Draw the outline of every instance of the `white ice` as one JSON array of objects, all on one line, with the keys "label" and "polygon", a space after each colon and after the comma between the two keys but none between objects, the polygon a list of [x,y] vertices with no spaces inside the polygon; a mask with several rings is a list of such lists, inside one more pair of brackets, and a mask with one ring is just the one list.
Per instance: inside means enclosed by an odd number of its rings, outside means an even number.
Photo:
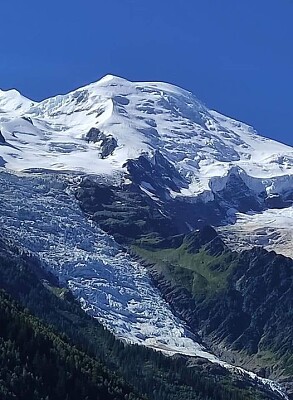
[{"label": "white ice", "polygon": [[[123,166],[128,159],[137,157],[142,154],[147,154],[150,158],[158,148],[162,153],[189,182],[189,187],[181,190],[180,196],[194,196],[201,194],[208,200],[211,195],[211,187],[215,192],[224,186],[231,169],[242,176],[248,186],[257,192],[277,193],[293,187],[293,151],[291,147],[262,137],[249,126],[208,109],[191,93],[170,84],[133,82],[109,75],[98,81],[65,95],[61,95],[36,103],[24,98],[16,91],[0,92],[0,129],[6,141],[7,145],[0,145],[0,154],[7,169],[19,171],[31,168],[40,168],[63,171],[67,170],[97,174],[106,174],[110,176],[116,171],[125,171]],[[100,144],[88,143],[83,139],[92,127],[99,129],[107,136],[112,136],[116,138],[118,146],[112,155],[102,160],[100,156]],[[21,117],[30,117],[32,124]]]}]

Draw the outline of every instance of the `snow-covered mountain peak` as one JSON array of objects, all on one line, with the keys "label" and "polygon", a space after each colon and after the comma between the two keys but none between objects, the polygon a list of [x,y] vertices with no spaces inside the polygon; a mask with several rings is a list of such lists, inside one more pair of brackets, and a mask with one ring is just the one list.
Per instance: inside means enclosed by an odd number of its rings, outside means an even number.
[{"label": "snow-covered mountain peak", "polygon": [[186,182],[179,194],[193,196],[221,186],[224,178],[230,176],[232,171],[245,177],[247,182],[262,191],[273,184],[268,179],[288,176],[292,178],[292,167],[293,153],[292,148],[260,136],[250,126],[207,109],[192,93],[168,83],[148,82],[130,82],[122,78],[108,75],[100,80],[66,94],[53,97],[38,103],[33,103],[16,92],[12,91],[0,93],[0,129],[7,145],[0,148],[0,154],[7,168],[19,170],[30,168],[43,168],[57,170],[71,170],[91,173],[112,175],[115,171],[126,172],[125,167],[130,159],[137,159],[142,155],[151,161],[158,150],[168,164],[173,166]]},{"label": "snow-covered mountain peak", "polygon": [[6,115],[4,114],[9,114],[9,116],[17,116],[27,111],[31,108],[34,103],[29,99],[28,99],[15,89],[11,89],[6,91],[0,90],[0,117]]}]

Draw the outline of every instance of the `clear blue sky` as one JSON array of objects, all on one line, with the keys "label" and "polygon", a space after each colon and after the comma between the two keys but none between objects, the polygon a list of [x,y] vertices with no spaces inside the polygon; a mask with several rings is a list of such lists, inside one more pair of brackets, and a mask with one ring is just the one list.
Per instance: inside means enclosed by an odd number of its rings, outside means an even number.
[{"label": "clear blue sky", "polygon": [[194,92],[206,105],[223,113],[254,125],[262,134],[293,145],[293,0],[103,0],[52,0],[48,1],[26,0],[2,0],[0,7],[1,22],[0,59],[0,88],[5,89],[15,87],[28,97],[37,100],[59,93],[64,93],[110,73],[132,80],[154,80],[171,82]]}]

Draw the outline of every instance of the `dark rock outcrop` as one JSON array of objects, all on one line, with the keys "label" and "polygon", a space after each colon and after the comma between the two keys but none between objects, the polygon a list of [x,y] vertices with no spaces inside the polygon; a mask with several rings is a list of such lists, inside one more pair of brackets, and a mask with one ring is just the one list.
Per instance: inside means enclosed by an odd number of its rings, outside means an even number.
[{"label": "dark rock outcrop", "polygon": [[0,132],[0,145],[3,144],[7,143],[6,142],[4,136],[3,137],[1,130]]},{"label": "dark rock outcrop", "polygon": [[89,132],[87,134],[85,138],[88,142],[92,142],[94,143],[101,142],[100,146],[100,150],[101,158],[106,158],[111,155],[112,155],[118,145],[117,141],[114,137],[110,136],[106,136],[103,132],[96,128],[91,128]]},{"label": "dark rock outcrop", "polygon": [[170,199],[169,191],[171,190],[179,193],[181,189],[188,187],[188,181],[183,177],[179,173],[175,168],[159,151],[156,151],[152,159],[150,159],[146,156],[142,155],[135,160],[129,160],[126,165],[131,180],[136,184],[140,186],[144,186],[147,184],[147,189],[151,192],[155,193],[157,197],[166,200]]}]

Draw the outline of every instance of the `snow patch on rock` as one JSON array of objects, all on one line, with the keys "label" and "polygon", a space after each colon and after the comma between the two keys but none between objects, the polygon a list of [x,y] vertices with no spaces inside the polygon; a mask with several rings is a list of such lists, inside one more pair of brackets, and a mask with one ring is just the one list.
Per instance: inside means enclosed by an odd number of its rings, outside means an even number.
[{"label": "snow patch on rock", "polygon": [[217,228],[217,230],[224,241],[228,246],[234,250],[239,251],[239,249],[249,249],[255,246],[263,247],[268,250],[272,250],[280,254],[293,258],[293,250],[292,246],[293,238],[293,206],[282,209],[272,209],[266,210],[260,213],[250,213],[246,214],[240,213],[236,213],[236,223],[232,225],[229,225]]}]

